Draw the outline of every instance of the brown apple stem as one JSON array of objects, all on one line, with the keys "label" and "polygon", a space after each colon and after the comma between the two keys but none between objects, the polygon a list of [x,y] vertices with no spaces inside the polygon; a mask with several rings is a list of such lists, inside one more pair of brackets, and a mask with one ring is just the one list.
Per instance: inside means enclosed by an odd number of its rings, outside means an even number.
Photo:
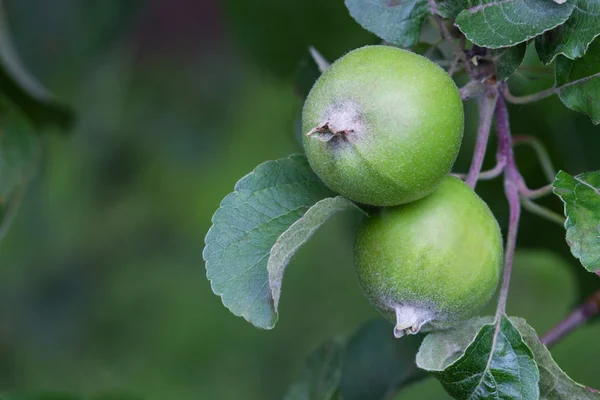
[{"label": "brown apple stem", "polygon": [[542,337],[540,341],[548,347],[553,346],[574,330],[584,324],[593,317],[600,313],[600,289],[591,296],[582,304],[574,310],[564,319]]},{"label": "brown apple stem", "polygon": [[496,92],[479,99],[478,103],[480,119],[475,149],[472,162],[467,177],[466,182],[470,187],[474,189],[477,183],[482,168],[483,162],[487,147],[495,108],[498,96]]},{"label": "brown apple stem", "polygon": [[497,307],[496,320],[499,323],[501,316],[505,313],[512,269],[521,210],[521,206],[519,194],[519,181],[522,179],[515,163],[507,108],[503,96],[500,96],[496,104],[495,114],[496,120],[496,128],[498,136],[499,147],[504,153],[506,161],[506,167],[504,173],[504,186],[505,192],[509,205],[510,214],[508,232],[506,241],[504,274]]}]

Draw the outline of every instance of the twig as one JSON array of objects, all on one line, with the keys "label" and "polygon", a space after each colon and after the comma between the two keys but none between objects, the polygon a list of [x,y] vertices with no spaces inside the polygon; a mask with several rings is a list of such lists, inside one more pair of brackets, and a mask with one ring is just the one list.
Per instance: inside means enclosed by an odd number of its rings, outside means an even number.
[{"label": "twig", "polygon": [[600,72],[599,72],[592,75],[582,78],[576,80],[563,85],[558,87],[553,87],[533,94],[522,96],[515,96],[510,93],[507,86],[505,86],[503,94],[505,99],[509,102],[515,104],[525,104],[538,101],[551,96],[560,92],[560,91],[572,86],[580,84],[600,76]]},{"label": "twig", "polygon": [[498,161],[495,167],[489,170],[482,172],[479,176],[479,180],[490,180],[495,178],[501,175],[503,172],[505,168],[506,164],[506,160],[501,160],[503,161]]},{"label": "twig", "polygon": [[428,3],[432,16],[438,27],[441,35],[444,40],[448,41],[454,53],[465,65],[468,71],[468,61],[465,53],[463,49],[464,47],[457,43],[452,39],[454,39],[447,27],[444,20],[439,16],[438,11],[437,3],[433,0],[428,0]]},{"label": "twig", "polygon": [[529,189],[522,178],[519,182],[519,191],[521,195],[527,198],[532,199],[537,199],[543,197],[552,193],[553,189],[553,185],[549,184],[540,188],[536,189]]},{"label": "twig", "polygon": [[317,65],[319,69],[320,72],[323,73],[329,68],[330,64],[315,47],[311,46],[309,48],[309,52],[313,60]]},{"label": "twig", "polygon": [[506,166],[504,176],[504,184],[505,192],[509,205],[510,213],[508,233],[506,241],[504,274],[497,307],[496,316],[496,322],[498,325],[502,315],[505,313],[512,269],[521,209],[518,183],[520,176],[514,159],[508,113],[504,99],[500,96],[497,101],[495,114],[496,116],[496,127],[499,143],[506,155]]},{"label": "twig", "polygon": [[[501,175],[504,170],[506,163],[505,159],[501,161],[498,161],[496,165],[491,169],[483,171],[479,174],[478,180],[480,181],[491,180]],[[461,173],[453,173],[452,175],[460,179],[466,179],[467,174]]]},{"label": "twig", "polygon": [[531,146],[536,153],[540,162],[544,173],[548,181],[552,182],[555,178],[557,172],[552,163],[551,159],[547,150],[543,143],[537,138],[533,136],[523,135],[513,136],[513,146],[521,144],[525,144]]},{"label": "twig", "polygon": [[586,322],[593,317],[600,313],[600,291],[597,291],[559,323],[541,338],[541,342],[548,347],[550,347],[556,344],[568,334]]},{"label": "twig", "polygon": [[483,83],[477,80],[472,80],[458,90],[463,101],[466,101],[474,97],[480,97],[484,95],[486,89]]},{"label": "twig", "polygon": [[565,217],[545,207],[539,205],[534,202],[530,199],[524,196],[521,196],[520,199],[522,205],[524,209],[543,218],[555,223],[563,227],[565,222]]},{"label": "twig", "polygon": [[488,143],[494,111],[498,96],[495,92],[493,94],[485,96],[478,101],[480,119],[479,126],[473,159],[467,177],[466,182],[471,188],[475,188],[482,166]]},{"label": "twig", "polygon": [[451,77],[458,71],[459,67],[460,58],[457,56],[455,56],[452,61],[450,65],[447,74]]}]

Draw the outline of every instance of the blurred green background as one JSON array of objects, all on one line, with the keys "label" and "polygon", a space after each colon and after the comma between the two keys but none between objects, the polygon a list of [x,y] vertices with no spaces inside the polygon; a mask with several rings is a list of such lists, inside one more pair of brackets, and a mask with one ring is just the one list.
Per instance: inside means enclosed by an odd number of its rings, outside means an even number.
[{"label": "blurred green background", "polygon": [[[263,161],[302,151],[294,135],[302,101],[296,96],[292,75],[311,44],[331,60],[356,47],[376,41],[349,18],[341,0],[262,0],[257,2],[206,0],[97,1],[75,0],[12,0],[5,3],[15,45],[26,66],[40,81],[75,109],[79,119],[70,135],[42,135],[43,161],[10,232],[0,245],[0,389],[8,391],[65,391],[83,395],[122,391],[148,399],[279,399],[302,366],[305,355],[332,335],[350,335],[361,323],[378,316],[361,295],[352,270],[353,216],[336,216],[298,253],[286,275],[279,323],[273,331],[260,331],[225,309],[206,281],[201,252],[212,214],[237,180]],[[598,287],[599,280],[570,257],[562,228],[525,213],[519,236],[519,248],[508,313],[526,318],[541,334],[559,321],[578,300]],[[574,173],[600,168],[600,131],[583,116],[567,111],[555,97],[533,106],[512,107],[513,133],[539,136],[551,150],[556,167]],[[598,370],[600,326],[592,323],[569,337],[552,350],[557,362],[575,379],[591,386],[600,386]],[[507,209],[500,181],[481,183],[478,189],[505,228]],[[524,71],[511,79],[516,93],[530,92],[552,85],[552,74],[533,75]],[[517,159],[532,188],[545,184],[532,150],[518,148]],[[430,379],[403,392],[397,399],[447,398],[438,383]],[[468,105],[466,138],[456,171],[468,169],[477,117]],[[560,200],[551,197],[542,203],[560,212]],[[485,166],[494,165],[493,149]]]}]

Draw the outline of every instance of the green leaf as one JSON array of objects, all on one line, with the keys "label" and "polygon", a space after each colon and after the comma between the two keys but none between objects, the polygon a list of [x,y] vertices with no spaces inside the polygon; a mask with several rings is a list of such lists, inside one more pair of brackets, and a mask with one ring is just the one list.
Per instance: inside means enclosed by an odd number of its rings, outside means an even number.
[{"label": "green leaf", "polygon": [[301,376],[290,388],[285,399],[292,400],[342,399],[347,400],[384,400],[403,386],[426,377],[426,372],[416,367],[415,357],[422,339],[421,335],[413,336],[397,340],[392,336],[393,325],[381,318],[366,323],[355,332],[345,345],[338,339],[328,341],[313,353],[309,358],[305,370]]},{"label": "green leaf", "polygon": [[537,400],[539,396],[538,384],[540,375],[531,351],[523,341],[520,334],[507,317],[503,315],[498,323],[491,323],[489,318],[476,318],[452,330],[431,333],[425,338],[417,356],[417,365],[433,374],[442,384],[447,392],[456,399],[510,399]]},{"label": "green leaf", "polygon": [[72,123],[73,117],[71,111],[57,100],[38,82],[24,68],[11,43],[6,21],[4,9],[0,1],[0,92],[23,110],[34,123],[38,127],[53,125],[63,129],[68,129]]},{"label": "green leaf", "polygon": [[[555,64],[556,86],[571,85],[560,90],[559,95],[561,100],[568,108],[588,115],[594,124],[600,124],[600,80],[600,40],[595,40],[590,46],[585,56],[574,61],[570,60],[563,56],[558,56]],[[590,77],[590,79],[581,80]]]},{"label": "green leaf", "polygon": [[562,55],[572,60],[582,57],[586,52],[589,46],[596,37],[600,35],[600,3],[596,0],[577,0],[577,4],[572,14],[567,22],[554,29],[543,34],[536,38],[536,49],[540,60],[546,64],[552,63],[557,55]]},{"label": "green leaf", "polygon": [[388,399],[389,395],[403,386],[426,377],[425,371],[418,369],[415,363],[415,356],[422,340],[422,335],[409,336],[398,340],[392,336],[393,325],[386,320],[378,319],[364,325],[350,338],[346,350],[340,385],[340,392],[344,400],[381,400]]},{"label": "green leaf", "polygon": [[418,43],[422,24],[429,13],[429,9],[427,0],[345,0],[345,3],[352,17],[363,27],[388,42],[401,47],[410,47]]},{"label": "green leaf", "polygon": [[523,63],[527,48],[526,42],[521,44],[513,47],[491,50],[491,54],[496,62],[496,76],[498,80],[507,80],[519,67]]},{"label": "green leaf", "polygon": [[469,0],[445,0],[438,3],[438,14],[444,18],[452,19],[456,19],[456,18],[461,12],[469,7]]},{"label": "green leaf", "polygon": [[566,233],[566,239],[572,253],[589,272],[600,272],[600,171],[583,173],[574,177],[563,171],[559,171],[553,184],[554,193],[559,196],[564,203],[564,213],[567,218],[565,223]]},{"label": "green leaf", "polygon": [[538,366],[540,374],[540,399],[545,400],[600,400],[600,393],[577,383],[570,379],[560,368],[553,359],[549,351],[540,341],[534,329],[528,325],[524,319],[518,318],[510,318],[512,323],[519,331],[524,341],[534,354],[535,361]]},{"label": "green leaf", "polygon": [[344,353],[344,346],[342,341],[338,340],[330,340],[322,345],[311,354],[308,359],[304,370],[299,379],[290,388],[284,399],[287,400],[329,400],[335,398],[336,392],[341,376],[341,369]]},{"label": "green leaf", "polygon": [[0,239],[5,235],[20,204],[26,189],[37,168],[40,154],[37,139],[30,124],[25,118],[22,113],[0,98],[0,153],[1,157],[0,170]]},{"label": "green leaf", "polygon": [[283,159],[263,163],[237,183],[234,192],[225,197],[212,219],[213,224],[205,239],[206,246],[203,252],[208,277],[214,292],[222,297],[223,304],[235,315],[243,317],[259,328],[270,329],[276,324],[277,314],[269,285],[267,267],[272,248],[280,236],[306,213],[315,203],[334,195],[311,170],[306,157],[296,155]]},{"label": "green leaf", "polygon": [[354,209],[363,212],[359,207],[349,200],[341,196],[333,198],[326,198],[318,202],[309,208],[304,215],[290,226],[286,231],[281,234],[271,249],[267,267],[269,278],[269,284],[273,301],[275,313],[278,313],[278,305],[280,297],[283,277],[286,267],[297,250],[303,244],[315,233],[317,229],[331,217],[335,213],[349,209]]},{"label": "green leaf", "polygon": [[550,0],[470,0],[468,9],[462,11],[456,18],[456,24],[469,40],[482,47],[493,48],[510,47],[526,41],[560,25],[566,21],[574,10],[576,0],[569,0],[563,4],[558,4]]}]

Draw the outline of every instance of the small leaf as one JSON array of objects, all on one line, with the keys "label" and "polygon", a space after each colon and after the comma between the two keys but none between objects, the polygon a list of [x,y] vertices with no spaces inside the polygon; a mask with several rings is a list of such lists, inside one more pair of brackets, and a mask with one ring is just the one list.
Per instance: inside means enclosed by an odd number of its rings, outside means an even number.
[{"label": "small leaf", "polygon": [[398,340],[392,335],[393,325],[385,320],[379,319],[363,325],[350,339],[347,345],[340,385],[340,391],[344,400],[381,400],[388,399],[389,395],[403,386],[426,377],[426,373],[418,368],[415,363],[415,357],[422,339],[422,335],[413,335]]},{"label": "small leaf", "polygon": [[560,25],[566,21],[573,11],[577,0],[569,0],[564,4],[558,4],[549,0],[470,0],[470,5],[468,9],[462,11],[456,18],[456,24],[469,40],[482,47],[493,48],[510,47],[526,41]]},{"label": "small leaf", "polygon": [[72,122],[73,116],[70,110],[58,101],[38,82],[25,70],[12,45],[8,31],[4,9],[0,1],[0,92],[21,108],[34,123],[38,127],[50,125],[55,125],[63,129],[68,129]]},{"label": "small leaf", "polygon": [[308,359],[304,370],[299,379],[290,388],[284,399],[287,400],[329,400],[334,398],[341,376],[341,370],[344,354],[344,346],[342,341],[338,340],[330,340],[322,345],[311,354]]},{"label": "small leaf", "polygon": [[281,286],[286,266],[300,246],[306,242],[327,219],[337,212],[349,209],[354,209],[363,212],[359,207],[349,200],[341,196],[333,198],[326,198],[318,202],[308,209],[304,215],[294,223],[283,233],[279,237],[271,249],[267,267],[269,278],[269,285],[273,300],[275,313],[277,313],[281,290]]},{"label": "small leaf", "polygon": [[574,177],[563,171],[559,171],[553,184],[554,193],[559,196],[564,203],[564,213],[567,218],[565,223],[566,233],[566,239],[572,253],[589,272],[600,272],[600,171],[583,173]]},{"label": "small leaf", "polygon": [[534,329],[528,325],[524,319],[520,318],[509,318],[514,326],[519,330],[524,341],[532,351],[540,372],[540,399],[545,400],[600,400],[600,393],[579,384],[570,379],[560,368],[553,359],[549,351],[540,341]]},{"label": "small leaf", "polygon": [[541,35],[536,38],[536,49],[540,60],[546,64],[552,63],[557,55],[562,55],[572,60],[582,57],[586,52],[589,46],[596,37],[600,35],[600,3],[596,0],[577,0],[577,4],[572,14],[565,24],[560,25],[556,28]]},{"label": "small leaf", "polygon": [[426,372],[416,367],[415,357],[422,339],[421,335],[396,340],[391,333],[393,325],[382,318],[366,323],[355,332],[344,346],[339,340],[330,340],[313,353],[308,360],[306,369],[299,380],[292,385],[285,398],[286,400],[327,399],[360,400],[386,400],[401,387],[426,377]]},{"label": "small leaf", "polygon": [[0,240],[5,235],[19,206],[26,189],[38,166],[39,154],[38,141],[29,122],[18,109],[0,99],[0,206]]},{"label": "small leaf", "polygon": [[270,329],[275,325],[277,317],[268,279],[267,264],[273,247],[280,236],[306,213],[316,202],[334,195],[311,170],[306,157],[297,155],[283,159],[263,163],[237,183],[234,192],[225,197],[212,219],[213,224],[205,238],[206,246],[203,253],[206,264],[207,276],[214,292],[222,297],[223,304],[236,315],[241,316],[259,328]]},{"label": "small leaf", "polygon": [[513,47],[491,50],[491,54],[494,58],[496,62],[496,76],[498,80],[507,80],[519,67],[523,63],[527,48],[526,42]]},{"label": "small leaf", "polygon": [[590,46],[585,56],[574,61],[570,60],[563,56],[558,56],[556,60],[555,70],[556,78],[556,86],[562,86],[585,78],[592,77],[592,78],[564,88],[559,91],[559,96],[564,105],[571,109],[588,115],[594,124],[600,123],[600,84],[600,40],[595,40]]},{"label": "small leaf", "polygon": [[351,16],[364,28],[388,42],[401,47],[410,47],[418,43],[422,24],[426,17],[429,13],[429,9],[427,0],[345,0],[346,6],[350,12]]},{"label": "small leaf", "polygon": [[[452,330],[431,333],[425,338],[417,356],[417,365],[433,374],[442,384],[447,392],[456,399],[510,399],[537,400],[539,396],[539,372],[533,358],[533,354],[523,341],[520,334],[507,317],[503,315],[498,323],[491,323],[489,318],[476,318]],[[477,332],[473,340],[474,332]]]}]

